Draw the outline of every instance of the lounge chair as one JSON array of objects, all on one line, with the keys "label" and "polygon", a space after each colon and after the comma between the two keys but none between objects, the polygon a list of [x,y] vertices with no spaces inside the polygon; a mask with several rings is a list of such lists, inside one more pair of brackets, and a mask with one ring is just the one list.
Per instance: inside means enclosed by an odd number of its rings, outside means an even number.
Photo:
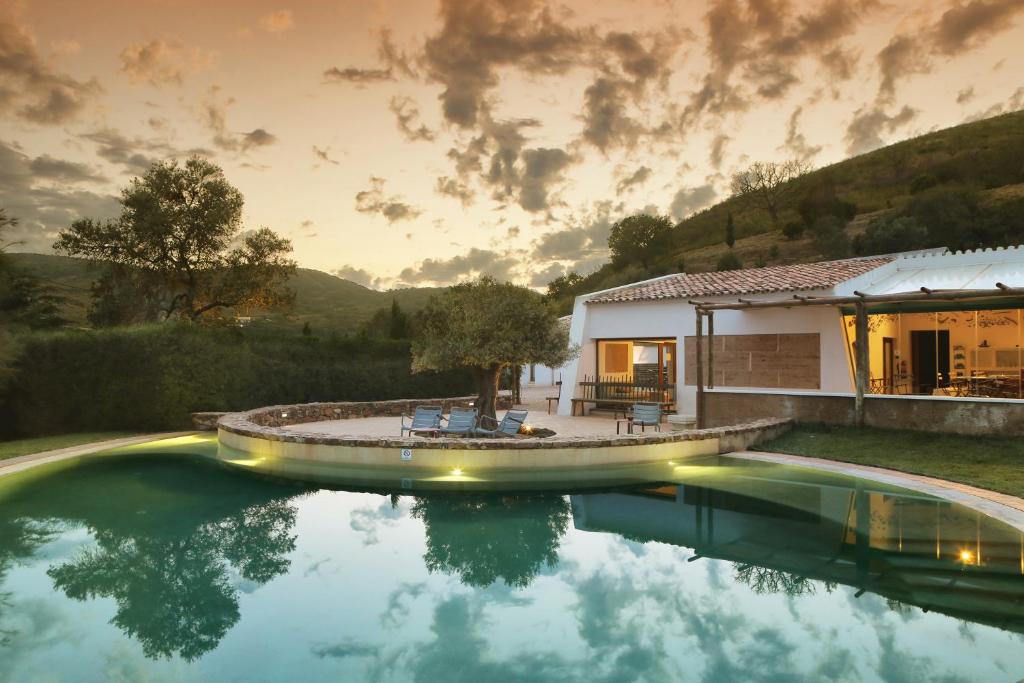
[{"label": "lounge chair", "polygon": [[527,411],[508,410],[500,422],[495,419],[488,416],[481,416],[480,421],[486,420],[492,422],[497,426],[493,429],[489,429],[481,427],[476,427],[473,433],[484,436],[515,436],[519,431],[520,427],[524,424],[528,414]]},{"label": "lounge chair", "polygon": [[400,435],[404,436],[407,431],[411,435],[421,433],[426,433],[430,435],[436,435],[440,427],[442,412],[442,406],[418,406],[415,410],[414,414],[411,418],[411,422],[408,426],[405,422],[408,416],[403,414],[400,421],[402,421]]},{"label": "lounge chair", "polygon": [[642,433],[648,425],[660,432],[660,426],[662,414],[660,404],[656,403],[637,403],[633,406],[629,429],[630,433],[633,433],[633,428],[640,425]]},{"label": "lounge chair", "polygon": [[446,435],[468,435],[472,434],[477,425],[477,409],[469,409],[453,408],[447,420],[447,426],[439,428],[439,433]]}]

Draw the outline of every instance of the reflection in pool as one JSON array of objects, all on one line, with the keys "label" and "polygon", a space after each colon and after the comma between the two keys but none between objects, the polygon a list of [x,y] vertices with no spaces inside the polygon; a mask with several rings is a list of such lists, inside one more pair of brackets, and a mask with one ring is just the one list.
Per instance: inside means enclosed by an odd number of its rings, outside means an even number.
[{"label": "reflection in pool", "polygon": [[318,678],[391,681],[932,680],[1020,680],[1024,675],[1024,541],[1020,532],[962,508],[924,496],[846,477],[720,458],[675,470],[671,482],[626,490],[571,495],[454,493],[419,496],[321,490],[251,478],[185,457],[109,456],[48,473],[0,478],[0,680],[302,680]]}]

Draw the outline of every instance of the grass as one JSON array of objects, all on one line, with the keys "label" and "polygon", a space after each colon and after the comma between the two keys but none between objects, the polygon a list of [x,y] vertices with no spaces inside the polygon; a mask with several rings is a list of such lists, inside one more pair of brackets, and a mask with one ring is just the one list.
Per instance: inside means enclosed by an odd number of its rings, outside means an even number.
[{"label": "grass", "polygon": [[0,442],[0,461],[11,458],[79,445],[133,436],[134,432],[89,432],[40,437]]},{"label": "grass", "polygon": [[908,431],[814,425],[799,425],[775,440],[760,445],[757,450],[805,456],[885,468],[948,480],[1024,498],[1024,440],[999,437],[981,437]]}]

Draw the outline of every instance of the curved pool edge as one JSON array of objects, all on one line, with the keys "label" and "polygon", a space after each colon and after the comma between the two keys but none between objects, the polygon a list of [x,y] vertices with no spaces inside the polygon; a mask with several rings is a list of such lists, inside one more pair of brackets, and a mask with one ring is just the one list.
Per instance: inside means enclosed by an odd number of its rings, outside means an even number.
[{"label": "curved pool edge", "polygon": [[108,440],[72,446],[60,449],[56,449],[0,460],[0,477],[23,472],[38,467],[114,449],[190,436],[197,434],[195,430],[183,431],[154,433]]},{"label": "curved pool edge", "polygon": [[808,468],[862,478],[930,495],[973,510],[1007,524],[1024,533],[1024,499],[1009,495],[952,481],[873,466],[869,466],[833,460],[779,453],[743,450],[726,454],[729,458],[734,458]]}]

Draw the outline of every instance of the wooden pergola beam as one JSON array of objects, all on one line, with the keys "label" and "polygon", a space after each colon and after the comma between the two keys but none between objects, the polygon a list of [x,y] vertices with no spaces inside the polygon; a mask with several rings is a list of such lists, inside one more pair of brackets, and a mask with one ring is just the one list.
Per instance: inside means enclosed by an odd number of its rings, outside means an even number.
[{"label": "wooden pergola beam", "polygon": [[740,299],[735,303],[729,302],[715,302],[689,301],[699,310],[705,312],[720,310],[739,310],[769,308],[788,308],[804,306],[830,306],[885,303],[895,303],[925,301],[968,301],[980,299],[997,299],[1015,297],[1024,297],[1024,287],[1011,287],[998,282],[996,289],[955,290],[922,288],[916,291],[875,295],[857,292],[852,296],[823,296],[819,297],[798,295],[793,295],[794,298],[759,301]]}]

